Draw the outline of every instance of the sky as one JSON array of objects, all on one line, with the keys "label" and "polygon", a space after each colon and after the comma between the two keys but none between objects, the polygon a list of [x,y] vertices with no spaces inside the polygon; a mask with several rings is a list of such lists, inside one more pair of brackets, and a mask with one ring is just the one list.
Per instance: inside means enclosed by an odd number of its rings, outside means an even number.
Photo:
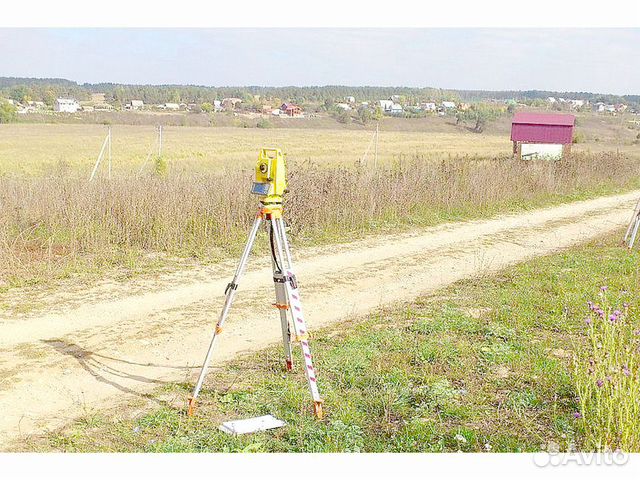
[{"label": "sky", "polygon": [[353,29],[321,28],[295,29],[107,29],[22,29],[0,28],[0,76],[64,78],[82,83],[187,84],[214,86],[298,86],[321,85],[434,87],[449,89],[578,91],[619,94],[640,94],[640,65],[637,48],[640,43],[640,28],[634,29],[450,29]]}]

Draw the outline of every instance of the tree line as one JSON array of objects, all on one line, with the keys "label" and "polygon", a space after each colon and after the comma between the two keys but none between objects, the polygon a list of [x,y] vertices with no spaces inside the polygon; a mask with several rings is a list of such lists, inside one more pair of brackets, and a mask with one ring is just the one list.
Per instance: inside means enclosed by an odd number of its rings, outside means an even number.
[{"label": "tree line", "polygon": [[433,101],[437,102],[445,100],[471,102],[493,99],[500,100],[514,99],[520,101],[544,100],[549,96],[588,100],[594,102],[640,104],[640,95],[628,95],[622,96],[597,94],[584,92],[518,91],[451,90],[428,87],[416,88],[411,87],[333,86],[314,86],[302,87],[296,86],[274,87],[255,86],[233,87],[213,87],[193,85],[134,85],[107,83],[81,84],[65,79],[42,78],[0,77],[0,96],[22,102],[31,100],[44,102],[48,105],[53,105],[57,97],[73,97],[80,101],[90,100],[92,93],[104,93],[106,102],[119,107],[131,100],[143,100],[145,104],[180,103],[212,103],[216,100],[231,97],[241,98],[245,103],[268,103],[273,100],[282,100],[302,104],[323,104],[337,101],[352,96],[359,102],[366,101],[370,102],[395,96],[401,97],[405,104],[413,104],[425,101]]}]

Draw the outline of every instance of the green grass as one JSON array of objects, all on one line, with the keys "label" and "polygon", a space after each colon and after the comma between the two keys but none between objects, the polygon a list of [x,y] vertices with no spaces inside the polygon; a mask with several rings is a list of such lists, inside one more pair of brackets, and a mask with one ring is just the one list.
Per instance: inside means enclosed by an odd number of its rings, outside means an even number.
[{"label": "green grass", "polygon": [[[210,374],[202,394],[196,418],[185,417],[184,405],[192,385],[170,383],[151,396],[162,403],[135,415],[122,408],[119,415],[88,417],[44,438],[30,440],[29,449],[70,451],[219,452],[273,451],[300,452],[419,452],[480,451],[505,452],[536,451],[551,440],[566,449],[569,443],[584,448],[584,430],[574,414],[579,410],[572,365],[572,355],[589,345],[584,330],[585,303],[606,283],[611,291],[628,290],[632,306],[637,305],[640,255],[617,246],[613,240],[604,240],[518,265],[492,277],[460,282],[434,295],[315,333],[312,343],[321,391],[325,400],[326,419],[316,422],[302,373],[284,374],[279,349],[275,347],[240,359]],[[287,422],[286,428],[236,438],[217,431],[221,421],[271,413]]]}]

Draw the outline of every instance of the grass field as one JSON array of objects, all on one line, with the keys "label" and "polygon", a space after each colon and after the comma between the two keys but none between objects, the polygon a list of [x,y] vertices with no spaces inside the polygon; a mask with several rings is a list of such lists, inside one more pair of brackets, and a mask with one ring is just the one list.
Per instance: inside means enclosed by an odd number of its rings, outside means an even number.
[{"label": "grass field", "polygon": [[[596,377],[580,376],[573,359],[596,358],[585,322],[588,300],[631,304],[626,308],[635,313],[640,297],[638,290],[640,254],[621,248],[613,239],[606,239],[513,267],[495,276],[460,282],[439,293],[314,333],[313,348],[327,415],[321,423],[314,420],[303,374],[283,375],[280,348],[275,347],[238,360],[212,372],[202,394],[197,418],[185,417],[184,406],[192,385],[171,384],[157,390],[147,405],[144,400],[116,412],[88,416],[62,430],[28,441],[28,450],[49,451],[197,452],[201,451],[370,452],[503,452],[538,451],[553,442],[562,450],[603,448],[595,440],[596,411],[586,410],[587,398],[578,399],[577,385],[596,384]],[[268,433],[231,437],[216,430],[221,421],[271,413],[285,420],[288,426]],[[624,427],[628,436],[607,437],[611,448],[637,449],[639,426],[637,415]],[[635,392],[640,381],[636,362],[623,375]],[[631,313],[626,321],[629,333],[640,327],[638,315]],[[614,404],[611,417],[601,417],[613,425],[620,409]],[[592,398],[600,405],[602,391]],[[630,354],[637,363],[638,352]]]},{"label": "grass field", "polygon": [[[352,165],[363,157],[376,126],[342,125],[329,118],[316,119],[299,119],[278,123],[290,128],[258,128],[175,126],[165,126],[163,155],[173,170],[190,172],[242,167],[249,169],[254,163],[258,149],[264,146],[278,146],[286,152],[292,166],[309,161],[327,165]],[[88,177],[99,152],[107,130],[106,125],[86,124],[25,124],[0,124],[0,174],[46,175],[63,168],[70,174]],[[417,154],[429,158],[470,155],[487,157],[510,156],[512,147],[509,138],[509,116],[505,116],[489,125],[483,134],[472,133],[462,126],[456,126],[453,117],[432,117],[421,119],[384,118],[380,125],[379,158],[382,163]],[[619,151],[640,156],[640,145],[634,144],[640,131],[640,126],[630,122],[631,116],[610,117],[580,114],[577,128],[583,142],[573,146],[576,152]],[[115,175],[128,175],[139,170],[150,154],[157,152],[155,127],[148,125],[117,125],[112,125],[113,139],[113,166]]]},{"label": "grass field", "polygon": [[[297,244],[324,243],[375,233],[479,217],[623,191],[637,186],[639,147],[634,144],[636,132],[627,119],[589,115],[579,117],[578,128],[584,141],[573,146],[577,157],[569,163],[527,165],[512,161],[508,115],[489,125],[485,134],[477,134],[455,124],[452,116],[417,119],[385,118],[381,123],[378,170],[372,167],[373,146],[366,167],[355,167],[371,143],[373,126],[341,125],[331,118],[295,119],[288,128],[189,127],[165,126],[163,157],[156,160],[156,129],[149,125],[113,125],[113,177],[111,181],[87,182],[106,132],[106,125],[25,123],[0,125],[0,180],[4,194],[0,233],[0,290],[31,283],[48,283],[75,275],[89,273],[102,276],[112,271],[144,272],[188,258],[209,262],[238,251],[256,202],[247,192],[258,148],[267,145],[278,145],[288,153],[292,191],[287,209]],[[97,178],[106,181],[106,160]],[[622,155],[606,153],[618,150]]]},{"label": "grass field", "polygon": [[[223,168],[251,168],[255,162],[258,150],[266,146],[277,146],[285,151],[292,166],[308,161],[331,165],[352,165],[363,156],[372,137],[373,126],[369,131],[346,130],[264,129],[185,127],[164,127],[163,155],[172,169],[180,171],[210,171]],[[70,167],[74,174],[89,176],[107,131],[104,125],[65,125],[11,124],[0,126],[0,173],[47,174],[63,166]],[[511,146],[508,138],[488,135],[482,136],[468,132],[394,132],[381,132],[379,144],[379,159],[382,163],[405,156],[422,155],[457,155],[461,153],[482,156],[509,155]],[[112,152],[114,175],[128,174],[139,169],[151,151],[157,153],[155,127],[115,125],[112,129],[113,147]],[[373,158],[373,147],[369,154],[369,160]]]}]

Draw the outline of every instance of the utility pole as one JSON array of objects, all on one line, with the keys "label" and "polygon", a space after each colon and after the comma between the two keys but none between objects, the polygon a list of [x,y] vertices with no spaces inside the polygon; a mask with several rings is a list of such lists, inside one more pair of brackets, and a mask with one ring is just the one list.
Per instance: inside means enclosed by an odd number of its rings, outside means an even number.
[{"label": "utility pole", "polygon": [[377,168],[378,153],[378,149],[379,129],[379,121],[376,125],[375,143],[374,164],[374,169]]},{"label": "utility pole", "polygon": [[108,177],[109,181],[111,179],[112,167],[112,137],[111,128],[109,125],[108,130]]},{"label": "utility pole", "polygon": [[111,157],[111,131],[109,127],[107,136],[105,138],[93,169],[89,179],[89,181],[93,181],[97,172],[102,159],[106,148],[109,147],[108,151],[109,163],[109,173],[110,175]]},{"label": "utility pole", "polygon": [[159,125],[158,128],[158,156],[160,157],[162,154],[162,140],[163,142],[162,133],[162,125]]}]

